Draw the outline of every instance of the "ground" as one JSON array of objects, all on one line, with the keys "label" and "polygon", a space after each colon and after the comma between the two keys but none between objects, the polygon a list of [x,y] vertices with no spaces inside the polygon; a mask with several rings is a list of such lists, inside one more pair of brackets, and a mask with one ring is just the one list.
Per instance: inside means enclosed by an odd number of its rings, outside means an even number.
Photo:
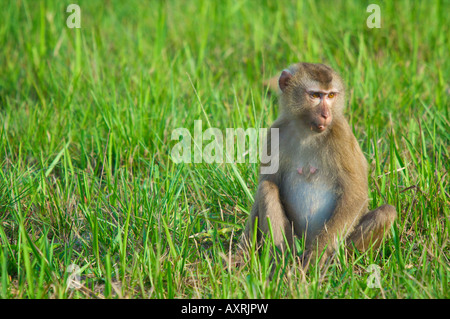
[{"label": "ground", "polygon": [[[5,2],[0,13],[0,120],[1,126],[0,153],[0,298],[445,298],[449,298],[449,149],[450,134],[449,111],[449,1],[199,1],[79,1],[80,28],[73,28],[77,10],[66,10],[73,1],[19,1]],[[209,126],[224,132],[226,128],[267,128],[279,114],[277,97],[263,83],[289,65],[298,61],[327,63],[341,74],[348,88],[346,116],[369,164],[370,208],[386,203],[396,206],[399,216],[382,248],[349,256],[340,248],[324,270],[303,275],[291,256],[270,282],[267,246],[238,270],[228,266],[230,248],[234,249],[249,214],[257,184],[258,163],[193,163],[175,163],[170,154],[175,145],[171,134],[177,127],[194,131],[194,121],[201,121],[204,132]],[[379,5],[380,28],[371,28],[375,12],[366,9],[372,2]]]}]

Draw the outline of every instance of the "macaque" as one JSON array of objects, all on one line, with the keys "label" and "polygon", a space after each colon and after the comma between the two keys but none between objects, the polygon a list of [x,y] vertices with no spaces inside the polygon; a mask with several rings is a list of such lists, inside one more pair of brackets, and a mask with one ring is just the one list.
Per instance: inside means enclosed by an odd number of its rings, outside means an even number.
[{"label": "macaque", "polygon": [[[343,115],[345,100],[345,89],[341,77],[329,67],[322,64],[298,63],[282,71],[278,81],[280,96],[281,114],[271,127],[279,129],[279,170],[273,174],[259,174],[259,184],[250,216],[244,232],[241,245],[248,247],[255,228],[259,240],[264,236],[272,236],[277,250],[284,252],[289,247],[294,252],[294,237],[305,238],[305,249],[300,258],[303,267],[307,268],[310,263],[317,262],[321,266],[333,253],[341,241],[349,248],[355,247],[360,251],[379,246],[396,217],[396,209],[390,205],[383,205],[372,211],[368,211],[368,164],[348,123]],[[266,142],[270,152],[270,134]]]}]

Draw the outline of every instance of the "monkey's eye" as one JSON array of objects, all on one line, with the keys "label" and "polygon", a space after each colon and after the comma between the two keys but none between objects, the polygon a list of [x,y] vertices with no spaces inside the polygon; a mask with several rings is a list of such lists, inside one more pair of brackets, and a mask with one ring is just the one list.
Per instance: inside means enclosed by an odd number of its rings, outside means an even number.
[{"label": "monkey's eye", "polygon": [[311,98],[317,99],[315,98],[320,98],[320,94],[317,92],[311,92],[310,94]]},{"label": "monkey's eye", "polygon": [[332,92],[328,94],[328,98],[332,98],[335,97],[335,93]]}]

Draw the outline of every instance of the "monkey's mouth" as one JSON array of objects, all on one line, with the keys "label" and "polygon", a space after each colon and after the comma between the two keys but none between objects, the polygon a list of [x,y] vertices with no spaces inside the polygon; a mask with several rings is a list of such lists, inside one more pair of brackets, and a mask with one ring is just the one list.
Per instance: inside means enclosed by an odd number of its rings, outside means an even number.
[{"label": "monkey's mouth", "polygon": [[320,133],[324,132],[327,128],[328,125],[324,123],[311,123],[311,131],[316,131],[314,132]]},{"label": "monkey's mouth", "polygon": [[319,132],[321,132],[325,131],[326,127],[325,125],[318,125],[316,130]]},{"label": "monkey's mouth", "polygon": [[331,118],[325,119],[320,118],[320,119],[313,120],[311,123],[311,130],[317,132],[317,133],[321,133],[327,130],[328,127],[331,123]]}]

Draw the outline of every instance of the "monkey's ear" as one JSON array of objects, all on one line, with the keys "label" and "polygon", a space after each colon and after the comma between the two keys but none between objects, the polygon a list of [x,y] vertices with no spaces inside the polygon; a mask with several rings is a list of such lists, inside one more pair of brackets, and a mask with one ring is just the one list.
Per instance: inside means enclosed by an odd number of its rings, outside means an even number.
[{"label": "monkey's ear", "polygon": [[280,77],[278,81],[279,86],[281,90],[281,91],[285,92],[284,91],[287,86],[289,82],[292,77],[292,73],[288,70],[287,69],[283,70]]}]

